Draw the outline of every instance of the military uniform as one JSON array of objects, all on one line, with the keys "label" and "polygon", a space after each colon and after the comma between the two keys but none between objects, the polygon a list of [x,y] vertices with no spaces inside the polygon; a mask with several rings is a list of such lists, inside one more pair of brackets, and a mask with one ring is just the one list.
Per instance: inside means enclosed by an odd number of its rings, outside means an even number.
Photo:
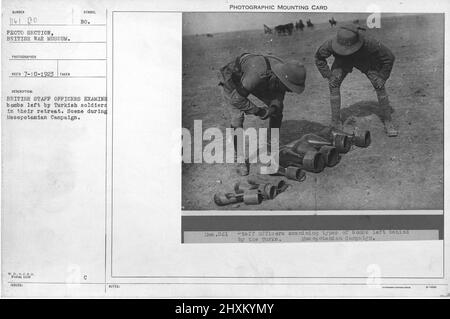
[{"label": "military uniform", "polygon": [[[339,87],[346,75],[351,72],[354,67],[366,74],[376,90],[385,84],[375,79],[378,77],[385,81],[389,78],[395,59],[394,55],[389,49],[376,39],[364,38],[364,42],[361,48],[356,52],[350,55],[342,56],[334,52],[331,44],[332,40],[326,41],[317,51],[315,57],[316,66],[321,74],[324,78],[330,79],[330,87]],[[326,59],[332,55],[336,58],[330,71]]]},{"label": "military uniform", "polygon": [[225,98],[231,106],[231,126],[235,128],[243,127],[245,114],[261,115],[263,110],[247,98],[251,94],[256,97],[269,107],[274,107],[276,111],[270,116],[269,123],[269,127],[278,128],[281,126],[282,118],[283,104],[286,88],[277,78],[272,70],[271,63],[280,62],[277,58],[273,57],[246,53],[238,57],[233,61],[221,68],[219,76]]},{"label": "military uniform", "polygon": [[[372,38],[360,36],[362,43],[361,47],[355,52],[348,55],[340,55],[333,50],[332,43],[333,39],[328,40],[320,46],[315,55],[315,63],[321,75],[329,80],[330,98],[332,117],[332,122],[336,123],[337,119],[340,121],[340,86],[347,74],[351,72],[355,68],[359,70],[366,75],[375,89],[380,107],[384,118],[385,124],[391,122],[391,115],[392,109],[390,106],[388,97],[385,87],[385,82],[390,76],[395,58],[393,54],[387,47],[377,40]],[[327,58],[333,55],[335,59],[330,70],[327,62]]]},{"label": "military uniform", "polygon": [[[230,105],[231,119],[231,127],[235,129],[242,128],[246,113],[258,116],[262,119],[269,119],[269,128],[280,128],[283,116],[283,102],[286,92],[302,93],[305,87],[306,71],[303,65],[297,61],[284,62],[278,58],[264,55],[244,53],[220,69],[219,77],[224,96]],[[239,175],[248,175],[250,167],[247,159],[243,165],[239,165],[238,169]],[[262,101],[267,106],[263,107],[258,107],[248,98],[250,94]],[[235,156],[237,154],[238,138],[235,134],[234,139]],[[271,130],[268,130],[268,141],[271,141],[270,134]]]}]

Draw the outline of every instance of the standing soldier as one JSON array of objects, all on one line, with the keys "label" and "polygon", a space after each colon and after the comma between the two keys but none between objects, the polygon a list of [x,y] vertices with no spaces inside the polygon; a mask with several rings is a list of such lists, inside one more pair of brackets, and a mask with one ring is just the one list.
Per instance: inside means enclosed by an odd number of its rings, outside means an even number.
[{"label": "standing soldier", "polygon": [[[293,92],[299,94],[303,92],[305,86],[306,71],[303,65],[298,62],[291,62],[285,63],[277,57],[254,54],[244,53],[220,69],[220,84],[223,88],[224,97],[231,106],[231,128],[235,129],[239,128],[243,128],[244,119],[245,115],[252,115],[257,116],[264,120],[269,118],[269,132],[271,128],[280,128],[283,116],[283,101],[286,92]],[[249,175],[249,162],[247,158],[245,163],[239,164],[238,171],[239,175]],[[258,107],[247,98],[250,94],[256,97],[264,103],[267,107]],[[234,138],[234,145],[235,155],[237,152],[237,135]]]},{"label": "standing soldier", "polygon": [[[385,46],[377,40],[365,37],[359,32],[359,28],[355,25],[347,25],[339,28],[336,37],[329,40],[320,46],[315,55],[315,62],[318,69],[322,76],[329,81],[332,126],[341,129],[342,125],[340,114],[341,103],[340,88],[342,82],[347,74],[352,72],[353,66],[366,75],[371,82],[376,92],[383,119],[385,130],[388,136],[397,136],[398,132],[392,122],[391,114],[392,110],[385,87],[385,82],[389,78],[393,65],[395,59],[393,53]],[[327,63],[327,58],[333,55],[335,58],[331,71]]]}]

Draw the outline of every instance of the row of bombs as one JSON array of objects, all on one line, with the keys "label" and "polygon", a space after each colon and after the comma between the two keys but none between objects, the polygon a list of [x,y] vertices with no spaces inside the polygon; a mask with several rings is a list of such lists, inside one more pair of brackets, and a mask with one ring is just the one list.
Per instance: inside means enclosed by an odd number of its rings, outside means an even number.
[{"label": "row of bombs", "polygon": [[246,182],[236,182],[233,187],[235,193],[216,193],[214,196],[214,202],[219,206],[241,203],[242,202],[248,205],[255,205],[260,204],[264,200],[270,200],[275,198],[279,194],[287,189],[288,185],[285,181],[281,180],[275,183],[269,183],[258,179],[254,177],[249,177]]},{"label": "row of bombs", "polygon": [[277,175],[283,175],[289,179],[294,180],[304,179],[303,172],[296,170],[299,169],[310,172],[317,173],[322,172],[325,167],[332,167],[338,164],[341,158],[341,154],[345,154],[351,149],[352,145],[359,147],[365,148],[369,146],[371,142],[371,136],[369,131],[355,131],[351,133],[347,133],[343,131],[328,127],[316,134],[306,134],[301,138],[281,147],[279,153],[279,159],[280,169]]},{"label": "row of bombs", "polygon": [[[279,155],[279,161],[280,167],[278,171],[275,175],[280,175],[286,177],[287,179],[302,182],[306,177],[305,171],[317,173],[323,171],[325,167],[332,167],[338,164],[341,158],[341,154],[345,154],[351,149],[352,145],[364,148],[369,146],[371,142],[370,131],[356,131],[349,133],[331,128],[326,128],[317,134],[307,134],[296,140],[280,148]],[[233,185],[234,193],[216,193],[214,196],[214,201],[218,206],[222,206],[240,203],[242,202],[248,205],[255,205],[259,204],[264,200],[274,199],[279,194],[287,189],[288,185],[285,181],[280,180],[276,183],[268,183],[253,177],[249,177],[247,183],[237,182]]]}]

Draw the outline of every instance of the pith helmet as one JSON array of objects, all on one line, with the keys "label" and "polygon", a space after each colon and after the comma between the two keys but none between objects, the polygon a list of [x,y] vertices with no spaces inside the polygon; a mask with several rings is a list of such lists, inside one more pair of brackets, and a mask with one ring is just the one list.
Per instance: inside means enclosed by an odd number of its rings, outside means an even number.
[{"label": "pith helmet", "polygon": [[360,49],[363,44],[363,40],[362,36],[358,31],[357,26],[353,25],[345,25],[338,29],[336,37],[332,39],[332,48],[337,54],[342,55],[349,55],[354,53]]},{"label": "pith helmet", "polygon": [[273,71],[283,84],[293,92],[300,94],[304,91],[305,88],[306,70],[302,63],[295,61],[285,63],[278,63],[273,66]]}]

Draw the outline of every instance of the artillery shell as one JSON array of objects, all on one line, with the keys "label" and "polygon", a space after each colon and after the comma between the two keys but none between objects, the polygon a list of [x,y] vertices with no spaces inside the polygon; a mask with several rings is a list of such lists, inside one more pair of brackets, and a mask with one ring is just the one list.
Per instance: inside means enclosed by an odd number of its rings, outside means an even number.
[{"label": "artillery shell", "polygon": [[[290,166],[285,169],[285,176],[289,179],[298,181],[302,181],[306,175],[305,175],[304,171],[300,168],[298,167]],[[280,186],[277,187],[280,188]]]},{"label": "artillery shell", "polygon": [[244,203],[248,205],[256,205],[261,203],[262,199],[262,197],[259,191],[257,190],[249,190],[245,192],[243,196]]},{"label": "artillery shell", "polygon": [[[277,183],[276,188],[277,186],[277,195],[283,192],[287,189],[289,185],[283,180],[281,180]],[[306,176],[304,172],[302,170],[301,173],[304,176]],[[301,181],[300,179],[299,181]]]},{"label": "artillery shell", "polygon": [[257,188],[258,186],[254,184],[240,182],[236,182],[233,188],[236,194],[241,194],[248,190]]},{"label": "artillery shell", "polygon": [[361,147],[363,148],[368,147],[371,143],[371,136],[370,131],[366,131],[368,130],[356,133],[353,139],[353,142],[355,146]]},{"label": "artillery shell", "polygon": [[319,151],[323,156],[325,160],[326,166],[331,167],[335,166],[340,160],[340,156],[339,153],[335,147],[331,146],[322,146]]},{"label": "artillery shell", "polygon": [[242,201],[242,196],[236,196],[235,194],[231,193],[216,193],[214,196],[214,202],[219,206],[223,206],[236,203]]},{"label": "artillery shell", "polygon": [[275,185],[268,183],[266,184],[260,184],[258,188],[258,189],[265,200],[266,199],[274,199],[277,193],[277,188]]},{"label": "artillery shell", "polygon": [[255,177],[257,176],[251,176],[247,178],[247,181],[249,184],[259,186],[260,184],[264,184],[269,182],[270,180],[261,176]]},{"label": "artillery shell", "polygon": [[312,151],[308,151],[305,155],[302,162],[303,166],[305,170],[317,173],[322,172],[325,166],[325,161],[323,157],[323,155],[318,152]]},{"label": "artillery shell", "polygon": [[347,135],[336,134],[334,137],[334,139],[333,143],[339,153],[346,153],[350,150],[351,146],[351,142]]}]

